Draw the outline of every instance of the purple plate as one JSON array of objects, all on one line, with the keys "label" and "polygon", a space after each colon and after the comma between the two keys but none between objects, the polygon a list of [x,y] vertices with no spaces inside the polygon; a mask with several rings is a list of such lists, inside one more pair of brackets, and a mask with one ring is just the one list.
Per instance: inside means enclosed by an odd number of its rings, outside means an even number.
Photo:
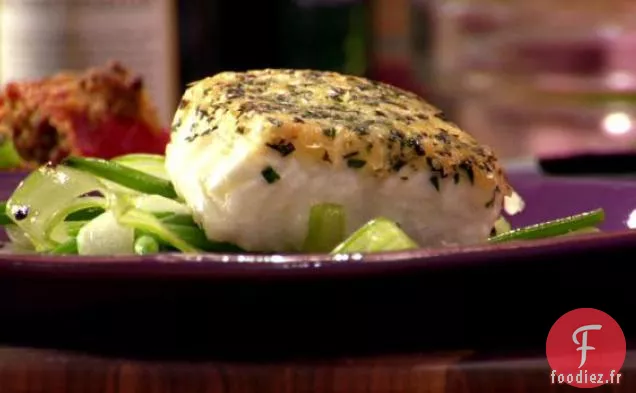
[{"label": "purple plate", "polygon": [[[636,181],[621,180],[568,178],[552,178],[528,171],[519,171],[510,175],[510,181],[526,202],[526,209],[520,214],[509,219],[514,227],[524,226],[603,207],[607,216],[600,228],[611,233],[573,238],[559,238],[537,241],[492,246],[458,247],[379,254],[362,257],[358,255],[346,260],[337,260],[325,255],[238,255],[208,254],[193,256],[177,254],[139,257],[49,257],[18,255],[0,255],[0,269],[45,270],[75,274],[141,275],[173,277],[180,276],[242,276],[254,274],[259,277],[266,275],[321,275],[333,271],[337,274],[362,274],[403,268],[407,265],[425,269],[433,265],[443,267],[477,263],[490,259],[503,258],[515,258],[531,254],[536,255],[566,254],[572,250],[595,248],[611,248],[624,242],[636,242],[636,232],[630,232],[629,228],[636,228]],[[0,174],[0,199],[6,199],[22,178],[23,174]]]},{"label": "purple plate", "polygon": [[[636,252],[636,232],[626,231],[636,204],[636,182],[584,179],[545,178],[537,174],[511,173],[511,182],[527,202],[527,210],[512,221],[514,225],[525,225],[601,207],[606,210],[605,230],[613,231],[597,235],[474,247],[422,250],[374,255],[337,262],[326,255],[259,256],[210,254],[198,256],[164,255],[149,257],[85,258],[0,255],[0,338],[21,344],[88,349],[114,353],[176,356],[197,354],[244,359],[347,354],[483,348],[495,350],[542,348],[551,325],[562,314],[576,307],[597,307],[609,313],[620,322],[628,338],[634,338],[636,297],[632,293],[634,269],[631,264]],[[20,179],[19,175],[0,175],[0,198],[5,198]]]}]

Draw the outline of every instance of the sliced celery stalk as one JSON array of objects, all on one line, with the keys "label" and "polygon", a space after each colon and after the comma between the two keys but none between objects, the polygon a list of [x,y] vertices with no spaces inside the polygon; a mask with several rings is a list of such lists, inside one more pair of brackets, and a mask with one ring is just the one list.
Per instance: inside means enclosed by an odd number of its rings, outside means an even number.
[{"label": "sliced celery stalk", "polygon": [[63,210],[77,198],[85,194],[96,191],[103,191],[104,187],[95,176],[64,166],[51,167],[43,166],[29,175],[16,189],[7,202],[7,213],[14,223],[22,229],[34,245],[37,251],[44,251],[57,245],[48,236],[51,226],[56,222],[59,211]]},{"label": "sliced celery stalk", "polygon": [[405,250],[418,248],[418,245],[400,229],[396,223],[386,218],[380,217],[369,222],[355,232],[347,239],[333,250],[331,254],[348,253],[366,253],[383,252]]},{"label": "sliced celery stalk", "polygon": [[303,248],[304,252],[312,253],[329,252],[346,238],[346,219],[344,209],[342,206],[334,204],[319,204],[314,206],[310,210],[308,227],[308,231]]}]

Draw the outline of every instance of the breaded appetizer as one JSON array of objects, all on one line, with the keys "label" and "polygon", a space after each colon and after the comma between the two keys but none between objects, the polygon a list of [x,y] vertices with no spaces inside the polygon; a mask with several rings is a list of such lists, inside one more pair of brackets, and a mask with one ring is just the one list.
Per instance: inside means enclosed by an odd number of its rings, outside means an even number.
[{"label": "breaded appetizer", "polygon": [[92,68],[80,73],[64,72],[39,80],[14,82],[6,84],[0,91],[0,156],[0,168],[34,168],[49,161],[57,162],[70,155],[109,158],[131,152],[163,153],[168,139],[167,133],[160,123],[157,112],[149,97],[140,77],[134,75],[119,63],[114,62],[104,67]]},{"label": "breaded appetizer", "polygon": [[174,118],[171,139],[166,151],[166,169],[178,193],[192,210],[193,215],[210,239],[229,242],[251,251],[299,251],[305,238],[310,207],[321,202],[342,205],[346,212],[346,226],[349,234],[375,217],[382,216],[393,220],[422,247],[452,244],[472,244],[486,241],[502,209],[504,197],[513,193],[493,152],[445,118],[442,112],[412,93],[384,84],[358,77],[308,70],[269,70],[226,72],[189,84]]}]

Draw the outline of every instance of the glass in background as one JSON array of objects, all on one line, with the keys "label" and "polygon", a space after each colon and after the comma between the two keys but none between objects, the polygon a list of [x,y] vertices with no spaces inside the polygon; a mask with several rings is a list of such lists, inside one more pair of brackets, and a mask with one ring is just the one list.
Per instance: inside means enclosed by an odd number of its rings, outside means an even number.
[{"label": "glass in background", "polygon": [[489,62],[490,58],[479,53],[484,50],[480,42],[504,27],[511,19],[508,0],[412,0],[414,30],[413,44],[418,75],[427,88],[427,98],[449,113],[450,117],[456,118],[456,104],[464,99],[462,95],[472,90],[484,88],[483,78],[479,78],[479,72],[466,72],[466,62]]},{"label": "glass in background", "polygon": [[[438,91],[453,97],[458,123],[486,143],[494,147],[503,158],[538,157],[553,157],[590,153],[622,152],[636,148],[635,109],[636,89],[636,2],[624,0],[566,0],[558,2],[543,0],[530,2],[519,0],[507,2],[506,22],[489,34],[464,36],[458,39],[464,44],[455,52],[456,60],[441,68],[440,72],[448,72],[452,69],[459,75],[461,83],[447,83],[444,79]],[[443,8],[437,7],[438,15]]]}]

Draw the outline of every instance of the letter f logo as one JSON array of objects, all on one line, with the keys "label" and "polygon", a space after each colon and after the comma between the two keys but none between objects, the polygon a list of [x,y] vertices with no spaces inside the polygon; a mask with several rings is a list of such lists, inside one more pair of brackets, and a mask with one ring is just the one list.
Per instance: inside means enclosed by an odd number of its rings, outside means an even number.
[{"label": "letter f logo", "polygon": [[[586,360],[586,355],[588,350],[595,350],[596,348],[587,345],[588,341],[588,331],[593,330],[600,330],[602,327],[602,325],[586,325],[582,326],[575,330],[572,336],[572,341],[576,344],[581,346],[577,348],[577,351],[581,351],[581,362],[578,368],[581,368],[585,364]],[[578,340],[577,335],[582,332],[582,339],[580,343]]]}]

